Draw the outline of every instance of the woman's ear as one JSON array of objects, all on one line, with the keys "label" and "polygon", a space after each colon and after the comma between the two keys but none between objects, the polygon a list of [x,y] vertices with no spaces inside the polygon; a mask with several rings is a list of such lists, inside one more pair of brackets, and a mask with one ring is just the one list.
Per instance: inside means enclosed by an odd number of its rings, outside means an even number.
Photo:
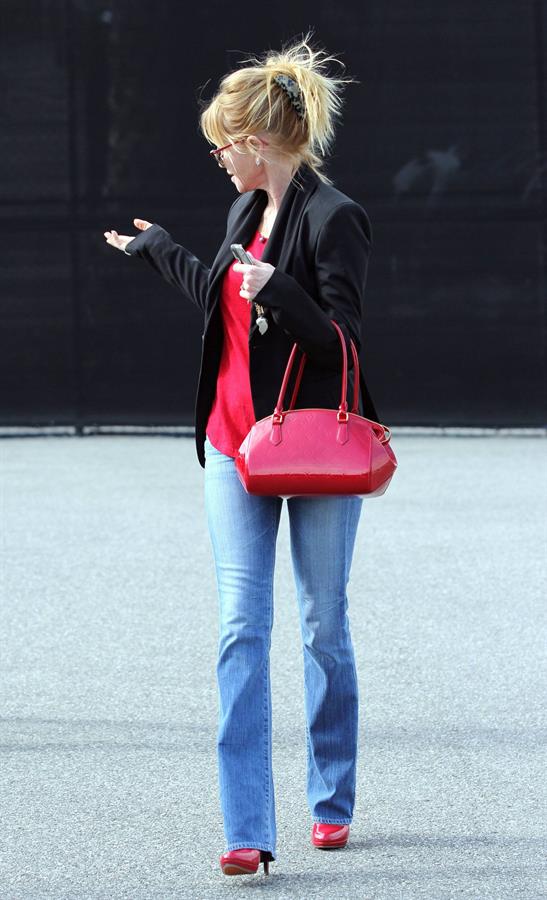
[{"label": "woman's ear", "polygon": [[259,158],[258,154],[259,154],[262,148],[261,147],[262,142],[260,140],[256,135],[250,135],[247,139],[247,145],[250,150],[255,158],[255,162]]}]

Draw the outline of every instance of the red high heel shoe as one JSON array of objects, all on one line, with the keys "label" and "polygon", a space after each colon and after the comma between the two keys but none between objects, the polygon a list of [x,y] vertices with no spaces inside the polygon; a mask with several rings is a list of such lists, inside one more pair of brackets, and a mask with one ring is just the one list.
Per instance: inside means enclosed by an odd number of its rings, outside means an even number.
[{"label": "red high heel shoe", "polygon": [[269,868],[270,856],[269,851],[251,848],[240,848],[227,851],[220,856],[220,864],[224,875],[252,874],[256,873],[260,862],[264,862],[264,875],[269,875]]},{"label": "red high heel shoe", "polygon": [[312,828],[311,843],[316,847],[324,849],[340,848],[346,846],[349,836],[349,824],[341,824],[314,822]]}]

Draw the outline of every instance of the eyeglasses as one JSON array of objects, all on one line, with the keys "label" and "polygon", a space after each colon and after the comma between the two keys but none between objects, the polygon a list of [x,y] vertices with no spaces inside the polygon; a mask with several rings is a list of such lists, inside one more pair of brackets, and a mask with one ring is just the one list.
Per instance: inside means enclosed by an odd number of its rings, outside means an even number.
[{"label": "eyeglasses", "polygon": [[[245,138],[226,145],[220,148],[213,150],[209,151],[209,155],[213,157],[217,162],[219,166],[223,166],[223,160],[221,156],[222,152],[235,144],[244,142],[247,139]],[[262,140],[261,142],[268,145],[268,141]]]}]

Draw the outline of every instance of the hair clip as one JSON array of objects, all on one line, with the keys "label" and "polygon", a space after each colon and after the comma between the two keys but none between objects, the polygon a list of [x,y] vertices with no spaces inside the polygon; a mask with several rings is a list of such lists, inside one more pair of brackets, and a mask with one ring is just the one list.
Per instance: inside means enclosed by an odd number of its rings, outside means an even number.
[{"label": "hair clip", "polygon": [[279,74],[274,77],[274,81],[276,81],[287,94],[299,117],[303,119],[305,115],[305,110],[302,98],[301,92],[296,81],[289,76],[283,74]]}]

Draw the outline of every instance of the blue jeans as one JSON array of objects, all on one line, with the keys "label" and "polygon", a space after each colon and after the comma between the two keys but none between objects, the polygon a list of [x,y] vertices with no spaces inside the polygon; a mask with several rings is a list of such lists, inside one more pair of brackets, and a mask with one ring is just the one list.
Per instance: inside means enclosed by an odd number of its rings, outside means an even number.
[{"label": "blue jeans", "polygon": [[[269,655],[273,617],[273,590],[276,543],[283,498],[247,494],[240,482],[233,458],[216,450],[207,437],[205,444],[205,507],[214,556],[219,606],[219,636],[217,679],[219,696],[218,755],[220,796],[227,850],[248,847],[266,850],[275,860],[276,828],[272,758],[272,715]],[[304,664],[307,751],[307,800],[313,822],[351,823],[355,797],[358,730],[358,691],[356,667],[347,614],[348,603],[346,589],[363,498],[347,495],[287,498],[291,553],[297,591]]]}]

